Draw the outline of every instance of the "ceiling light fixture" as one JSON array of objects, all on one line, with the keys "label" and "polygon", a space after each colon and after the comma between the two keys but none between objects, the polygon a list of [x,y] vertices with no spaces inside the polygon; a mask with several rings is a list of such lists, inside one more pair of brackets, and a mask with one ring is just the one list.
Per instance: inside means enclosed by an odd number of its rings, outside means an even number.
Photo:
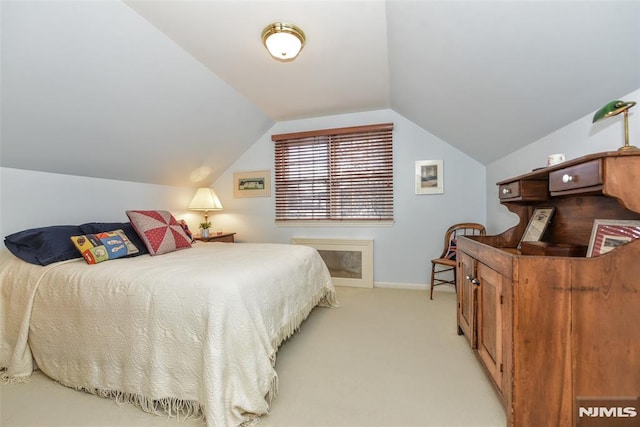
[{"label": "ceiling light fixture", "polygon": [[282,62],[286,62],[294,60],[305,45],[306,37],[303,31],[295,25],[281,22],[277,22],[266,26],[262,33],[262,39],[263,43],[273,58]]}]

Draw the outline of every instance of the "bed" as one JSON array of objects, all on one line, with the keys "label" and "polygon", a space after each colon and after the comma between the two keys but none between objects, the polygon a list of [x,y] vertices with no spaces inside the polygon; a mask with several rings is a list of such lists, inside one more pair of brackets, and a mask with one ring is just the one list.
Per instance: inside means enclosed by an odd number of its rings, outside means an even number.
[{"label": "bed", "polygon": [[249,425],[269,411],[270,403],[277,391],[278,377],[274,367],[278,346],[295,331],[316,305],[336,306],[335,293],[328,270],[315,249],[301,245],[261,244],[195,243],[191,248],[156,256],[145,255],[89,265],[82,258],[55,262],[44,267],[22,261],[4,248],[0,254],[0,366],[4,368],[4,380],[18,382],[30,376],[35,366],[63,385],[138,405],[145,411],[162,414],[204,417],[208,426]]}]

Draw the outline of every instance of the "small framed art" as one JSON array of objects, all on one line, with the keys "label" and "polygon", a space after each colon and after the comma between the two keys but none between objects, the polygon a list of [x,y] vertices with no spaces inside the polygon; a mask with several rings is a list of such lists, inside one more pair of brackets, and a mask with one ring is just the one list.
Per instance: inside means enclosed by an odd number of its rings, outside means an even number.
[{"label": "small framed art", "polygon": [[595,257],[606,253],[635,239],[640,238],[640,220],[613,220],[595,219],[589,245],[587,251],[587,257]]},{"label": "small framed art", "polygon": [[535,242],[540,241],[550,222],[552,216],[555,211],[555,207],[536,207],[530,219],[526,229],[518,245],[517,249],[521,249],[522,242]]},{"label": "small framed art", "polygon": [[416,194],[441,194],[444,192],[443,173],[443,160],[424,160],[415,162],[415,190]]},{"label": "small framed art", "polygon": [[234,187],[233,191],[234,197],[245,197],[270,196],[270,170],[263,170],[261,171],[239,172],[233,173],[233,183]]}]

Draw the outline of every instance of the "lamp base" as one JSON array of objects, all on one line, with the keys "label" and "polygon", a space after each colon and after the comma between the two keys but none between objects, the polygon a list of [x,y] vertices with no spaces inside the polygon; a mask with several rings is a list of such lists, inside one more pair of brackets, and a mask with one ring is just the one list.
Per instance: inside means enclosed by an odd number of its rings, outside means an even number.
[{"label": "lamp base", "polygon": [[627,152],[636,151],[640,150],[638,147],[631,145],[625,145],[616,150],[619,152]]}]

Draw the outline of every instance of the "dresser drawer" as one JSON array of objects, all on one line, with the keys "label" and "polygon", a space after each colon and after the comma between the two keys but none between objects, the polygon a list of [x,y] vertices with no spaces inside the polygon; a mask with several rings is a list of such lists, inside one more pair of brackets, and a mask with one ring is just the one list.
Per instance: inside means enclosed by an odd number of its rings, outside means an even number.
[{"label": "dresser drawer", "polygon": [[550,173],[549,178],[549,189],[552,195],[556,195],[559,193],[574,193],[596,191],[602,188],[603,181],[602,166],[601,159],[591,161],[562,169]]},{"label": "dresser drawer", "polygon": [[548,196],[547,182],[539,180],[519,180],[499,185],[499,197],[500,201],[505,201],[516,200],[520,201],[533,200],[546,200]]}]

